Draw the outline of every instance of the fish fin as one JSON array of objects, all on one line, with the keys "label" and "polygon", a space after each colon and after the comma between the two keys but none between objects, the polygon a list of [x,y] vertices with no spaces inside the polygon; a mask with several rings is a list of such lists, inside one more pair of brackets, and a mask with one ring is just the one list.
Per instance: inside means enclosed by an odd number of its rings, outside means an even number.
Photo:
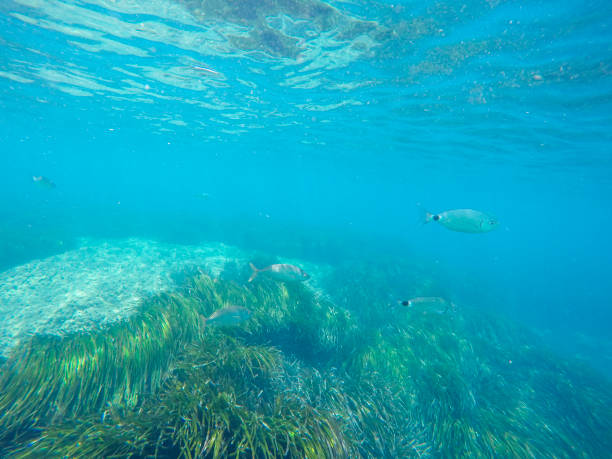
[{"label": "fish fin", "polygon": [[419,203],[417,205],[419,212],[420,220],[422,224],[426,224],[433,220],[435,215],[429,212]]},{"label": "fish fin", "polygon": [[256,268],[254,264],[251,262],[249,265],[253,272],[250,277],[249,276],[248,282],[252,282],[255,278],[259,272],[260,270]]}]

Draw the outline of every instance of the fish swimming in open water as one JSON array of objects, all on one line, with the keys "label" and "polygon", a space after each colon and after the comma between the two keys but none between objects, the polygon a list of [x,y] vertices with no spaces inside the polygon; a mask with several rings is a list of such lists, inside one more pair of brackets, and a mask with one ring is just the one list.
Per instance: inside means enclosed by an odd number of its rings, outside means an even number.
[{"label": "fish swimming in open water", "polygon": [[201,192],[201,193],[194,194],[194,197],[198,199],[204,200],[208,200],[210,198],[210,194],[205,192]]},{"label": "fish swimming in open water", "polygon": [[425,314],[429,313],[442,314],[455,310],[455,304],[441,297],[416,297],[409,300],[406,300],[399,302],[404,306],[417,309]]},{"label": "fish swimming in open water", "polygon": [[247,320],[251,317],[251,312],[246,308],[239,306],[232,305],[221,308],[215,311],[207,318],[201,317],[205,327],[207,325],[226,326],[233,326]]},{"label": "fish swimming in open water", "polygon": [[274,264],[261,269],[256,268],[253,263],[249,263],[250,267],[254,271],[247,282],[252,282],[259,273],[264,273],[269,277],[275,280],[287,282],[296,281],[305,281],[311,277],[299,267],[289,264]]},{"label": "fish swimming in open water", "polygon": [[499,224],[497,219],[480,211],[469,209],[458,209],[454,210],[450,210],[435,214],[422,210],[422,216],[424,224],[434,221],[453,231],[469,233],[482,233],[494,230]]},{"label": "fish swimming in open water", "polygon": [[43,176],[33,176],[32,178],[34,182],[41,186],[42,187],[46,188],[51,189],[56,187],[55,183],[48,178]]}]

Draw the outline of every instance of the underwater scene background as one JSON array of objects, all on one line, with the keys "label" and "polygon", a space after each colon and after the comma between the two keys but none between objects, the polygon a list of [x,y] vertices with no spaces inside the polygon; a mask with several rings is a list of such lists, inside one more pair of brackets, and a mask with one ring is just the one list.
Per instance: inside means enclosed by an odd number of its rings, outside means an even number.
[{"label": "underwater scene background", "polygon": [[[0,457],[610,457],[612,446],[612,340],[611,331],[612,215],[612,3],[605,1],[339,1],[301,0],[4,0],[0,2]],[[456,230],[466,221],[452,222],[454,208],[485,212],[476,235]],[[249,264],[259,269],[278,263],[294,268],[254,272]]]}]

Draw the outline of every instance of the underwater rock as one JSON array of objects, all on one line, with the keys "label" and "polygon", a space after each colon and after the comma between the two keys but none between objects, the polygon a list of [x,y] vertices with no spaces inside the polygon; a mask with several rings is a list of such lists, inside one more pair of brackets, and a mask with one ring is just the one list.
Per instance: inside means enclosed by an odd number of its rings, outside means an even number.
[{"label": "underwater rock", "polygon": [[[89,330],[124,320],[136,312],[143,300],[161,293],[174,290],[179,284],[182,272],[204,272],[216,278],[220,276],[228,262],[246,266],[251,255],[237,248],[220,243],[211,243],[192,246],[169,244],[143,239],[109,240],[82,239],[77,248],[40,260],[35,260],[0,273],[0,356],[5,355],[23,338],[36,334],[49,334],[62,335],[78,331]],[[311,267],[320,273],[322,267]]]}]

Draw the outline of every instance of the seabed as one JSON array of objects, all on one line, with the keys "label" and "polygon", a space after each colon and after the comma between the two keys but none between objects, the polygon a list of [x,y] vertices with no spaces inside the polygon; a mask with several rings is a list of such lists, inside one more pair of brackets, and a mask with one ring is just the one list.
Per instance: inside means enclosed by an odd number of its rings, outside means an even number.
[{"label": "seabed", "polygon": [[[0,457],[113,457],[145,458],[254,457],[339,457],[607,457],[612,449],[611,383],[580,363],[564,361],[538,343],[538,338],[519,326],[462,305],[450,314],[427,314],[389,306],[384,283],[392,273],[384,266],[370,266],[367,276],[360,267],[305,269],[322,279],[318,285],[279,283],[264,279],[248,284],[248,256],[231,247],[200,249],[157,248],[160,255],[154,255],[153,243],[131,240],[114,246],[88,242],[75,252],[98,254],[99,267],[81,270],[89,282],[118,274],[108,267],[125,266],[119,278],[107,278],[105,298],[96,304],[94,294],[75,301],[75,274],[63,274],[68,280],[41,302],[48,308],[37,314],[45,316],[55,300],[72,296],[58,307],[68,320],[81,310],[98,313],[94,321],[72,322],[71,327],[35,324],[15,335],[2,335],[6,361],[0,364]],[[12,302],[35,290],[33,264],[2,273],[3,315],[14,325],[35,316],[7,310],[8,290]],[[200,318],[228,304],[246,306],[254,313],[251,319],[236,327],[204,327]],[[150,279],[159,279],[134,297],[137,269],[128,268],[139,257],[147,257]],[[418,271],[404,280],[408,291],[427,295],[431,282]],[[46,272],[57,273],[51,266],[79,266],[68,252],[59,264],[50,259],[34,262]],[[182,279],[169,281],[169,259],[185,273]],[[31,275],[28,281],[19,278],[20,269]],[[108,264],[114,253],[118,261]],[[134,253],[127,263],[125,253]]]}]

